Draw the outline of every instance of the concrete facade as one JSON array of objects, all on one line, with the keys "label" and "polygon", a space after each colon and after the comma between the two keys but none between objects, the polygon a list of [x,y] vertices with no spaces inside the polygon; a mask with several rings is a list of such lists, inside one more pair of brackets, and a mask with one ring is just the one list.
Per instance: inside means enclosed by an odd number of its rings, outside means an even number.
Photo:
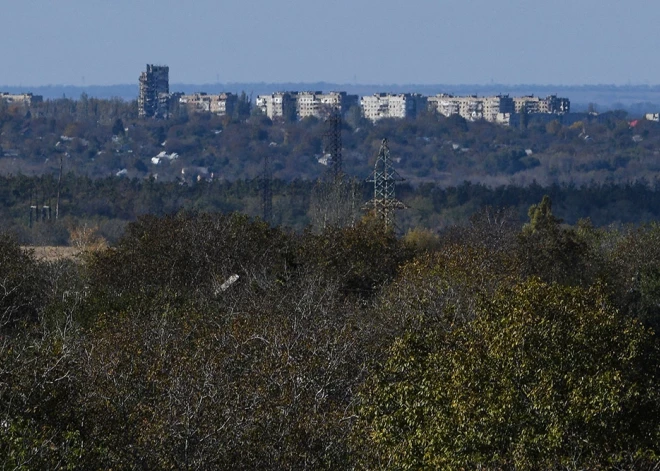
[{"label": "concrete facade", "polygon": [[297,92],[277,92],[270,95],[259,95],[256,100],[255,105],[260,111],[271,119],[284,118],[285,116],[290,117],[295,113]]},{"label": "concrete facade", "polygon": [[533,96],[513,97],[506,95],[499,95],[487,97],[467,96],[454,96],[446,94],[440,94],[428,98],[428,108],[445,116],[458,115],[469,121],[484,120],[507,125],[510,121],[508,115],[520,113],[524,110],[527,114],[566,114],[570,112],[570,102],[567,98],[563,98],[553,95],[543,98]]},{"label": "concrete facade", "polygon": [[458,115],[469,121],[474,121],[482,119],[493,122],[497,122],[499,114],[511,113],[514,112],[514,100],[507,95],[499,95],[487,97],[478,97],[475,95],[458,97],[446,94],[440,94],[428,98],[428,103],[429,109],[445,116]]},{"label": "concrete facade", "polygon": [[142,72],[139,78],[138,113],[140,117],[146,117],[167,118],[169,114],[169,102],[170,98],[169,89],[169,67],[147,64],[146,71]]},{"label": "concrete facade", "polygon": [[405,118],[414,117],[427,106],[427,98],[419,94],[399,94],[380,93],[368,96],[363,96],[360,100],[360,104],[363,116],[368,119],[374,122],[385,118]]},{"label": "concrete facade", "polygon": [[483,102],[483,119],[492,122],[498,122],[498,115],[505,114],[509,114],[514,112],[515,108],[513,99],[507,95],[495,95],[497,96],[484,97]]},{"label": "concrete facade", "polygon": [[563,98],[552,95],[543,98],[531,95],[530,96],[514,97],[515,113],[520,113],[524,111],[529,114],[543,113],[544,114],[565,114],[570,112],[570,102],[568,98]]},{"label": "concrete facade", "polygon": [[34,95],[31,93],[15,94],[5,93],[0,93],[0,97],[5,103],[10,104],[18,104],[24,106],[30,107],[34,104],[39,103],[43,101],[43,97],[40,95]]},{"label": "concrete facade", "polygon": [[223,93],[215,95],[201,92],[189,95],[181,95],[178,99],[179,104],[186,107],[188,113],[206,112],[213,113],[219,116],[232,115],[238,99],[237,95],[230,93]]},{"label": "concrete facade", "polygon": [[358,104],[358,95],[349,95],[345,92],[333,92],[325,93],[318,91],[305,91],[301,92],[295,91],[279,92],[269,95],[261,95],[257,97],[255,104],[265,115],[272,119],[286,117],[293,120],[295,112],[295,119],[302,119],[307,117],[326,118],[333,109],[338,109],[341,113],[345,113],[350,107]]},{"label": "concrete facade", "polygon": [[326,118],[333,109],[338,109],[340,113],[344,113],[352,106],[358,106],[358,95],[349,95],[345,92],[334,92],[324,93],[319,91],[315,92],[310,92],[306,91],[297,93],[296,98],[296,107],[298,119],[309,117]]}]

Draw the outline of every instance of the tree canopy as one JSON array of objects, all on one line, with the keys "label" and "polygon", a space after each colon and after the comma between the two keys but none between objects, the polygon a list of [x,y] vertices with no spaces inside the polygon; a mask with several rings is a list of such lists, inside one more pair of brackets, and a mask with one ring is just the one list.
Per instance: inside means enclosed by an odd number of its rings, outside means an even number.
[{"label": "tree canopy", "polygon": [[494,298],[480,301],[474,320],[449,331],[433,329],[401,336],[391,347],[383,370],[369,380],[362,392],[362,427],[355,433],[364,435],[365,466],[374,469],[590,469],[623,466],[640,469],[657,460],[659,432],[657,370],[657,344],[651,332],[634,319],[621,315],[608,302],[598,287],[587,289],[565,287],[532,279],[498,292]]}]

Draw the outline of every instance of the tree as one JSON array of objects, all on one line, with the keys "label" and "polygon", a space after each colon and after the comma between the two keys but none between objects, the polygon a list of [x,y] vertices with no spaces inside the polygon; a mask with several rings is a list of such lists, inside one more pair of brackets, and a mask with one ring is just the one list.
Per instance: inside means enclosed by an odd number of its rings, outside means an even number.
[{"label": "tree", "polygon": [[310,197],[310,213],[312,225],[318,229],[324,229],[328,227],[339,227],[354,226],[359,218],[361,210],[360,187],[356,179],[349,179],[342,174],[333,178],[329,177],[325,180],[318,180]]},{"label": "tree", "polygon": [[530,221],[523,228],[525,232],[534,233],[541,231],[550,231],[555,229],[561,223],[560,219],[556,218],[552,212],[552,201],[548,195],[544,195],[540,203],[529,207],[528,214]]},{"label": "tree", "polygon": [[401,264],[409,257],[409,253],[391,229],[384,228],[375,218],[367,216],[352,227],[327,226],[319,235],[306,232],[301,241],[297,257],[300,263],[311,267],[329,281],[340,283],[340,291],[343,295],[370,298],[384,285],[395,278]]},{"label": "tree", "polygon": [[121,119],[122,118],[117,118],[114,123],[112,129],[112,134],[116,136],[121,136],[122,138],[125,134],[125,129],[124,124]]},{"label": "tree", "polygon": [[599,276],[601,267],[596,263],[600,260],[596,256],[595,247],[589,245],[588,238],[580,237],[580,233],[569,227],[562,227],[561,220],[552,214],[552,202],[546,194],[540,203],[531,206],[528,211],[529,221],[524,227],[520,234],[516,251],[523,276],[537,276],[546,281],[552,281],[568,284],[581,284],[586,287]]},{"label": "tree", "polygon": [[31,253],[25,251],[9,236],[5,234],[0,234],[0,332],[4,329],[10,329],[23,322],[37,322],[44,304],[46,283],[43,277],[43,272]]},{"label": "tree", "polygon": [[287,258],[293,249],[289,245],[289,238],[282,230],[272,228],[263,222],[252,221],[244,215],[234,214],[228,215],[185,212],[160,218],[153,216],[145,216],[129,225],[124,236],[113,250],[93,254],[90,269],[93,299],[112,305],[127,303],[134,304],[136,299],[149,300],[151,296],[204,302],[215,299],[222,284],[231,276],[237,274],[245,284],[260,287],[272,282],[286,270]]},{"label": "tree", "polygon": [[233,118],[239,121],[244,121],[250,117],[251,111],[251,98],[243,90],[240,95],[237,99],[237,101],[233,111]]},{"label": "tree", "polygon": [[637,321],[622,315],[612,308],[600,288],[580,289],[529,280],[514,287],[501,290],[494,298],[481,301],[478,314],[472,322],[452,330],[441,329],[405,335],[396,341],[383,368],[368,381],[362,392],[361,423],[356,432],[357,447],[363,451],[363,467],[375,469],[563,469],[649,469],[660,462],[660,390],[655,378],[658,366],[658,347],[651,333]]},{"label": "tree", "polygon": [[660,332],[660,225],[654,223],[637,228],[631,228],[620,233],[611,233],[611,250],[609,256],[612,262],[612,285],[614,294],[621,309],[629,313],[654,328],[656,332]]},{"label": "tree", "polygon": [[522,130],[526,130],[529,124],[529,114],[526,106],[524,104],[520,111],[520,119],[519,123],[521,131]]}]

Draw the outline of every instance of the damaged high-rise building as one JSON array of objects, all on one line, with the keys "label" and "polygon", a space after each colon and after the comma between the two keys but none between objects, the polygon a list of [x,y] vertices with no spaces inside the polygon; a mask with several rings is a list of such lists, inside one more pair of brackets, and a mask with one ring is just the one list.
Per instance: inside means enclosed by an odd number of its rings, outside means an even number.
[{"label": "damaged high-rise building", "polygon": [[149,64],[147,64],[146,71],[141,73],[139,80],[138,113],[140,117],[146,117],[167,118],[169,113],[169,103],[170,99],[169,88],[169,67]]}]

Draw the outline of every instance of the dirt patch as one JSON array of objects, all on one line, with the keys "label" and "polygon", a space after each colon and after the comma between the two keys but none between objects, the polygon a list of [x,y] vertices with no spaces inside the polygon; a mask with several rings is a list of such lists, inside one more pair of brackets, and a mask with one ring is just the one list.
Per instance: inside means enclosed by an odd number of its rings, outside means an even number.
[{"label": "dirt patch", "polygon": [[22,249],[33,251],[36,259],[44,261],[55,261],[65,259],[72,259],[79,255],[81,252],[80,248],[65,246],[35,246],[37,247],[27,246]]}]

